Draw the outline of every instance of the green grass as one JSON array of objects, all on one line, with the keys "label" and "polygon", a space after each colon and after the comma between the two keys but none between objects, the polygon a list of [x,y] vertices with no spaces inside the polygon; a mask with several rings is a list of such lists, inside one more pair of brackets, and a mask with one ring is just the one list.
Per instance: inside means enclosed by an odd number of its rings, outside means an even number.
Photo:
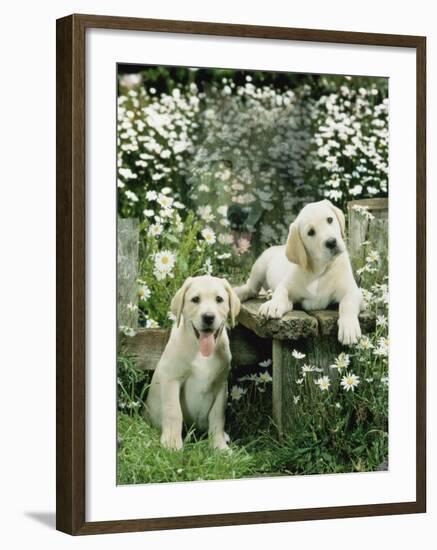
[{"label": "green grass", "polygon": [[117,478],[118,484],[206,480],[233,479],[256,475],[260,467],[257,456],[248,452],[245,448],[232,445],[232,452],[211,450],[207,439],[197,439],[192,431],[186,436],[183,450],[174,452],[163,448],[160,444],[158,432],[147,424],[141,416],[137,414],[131,416],[119,412],[118,419],[118,426],[119,440]]},{"label": "green grass", "polygon": [[255,385],[238,403],[231,401],[227,413],[227,426],[231,439],[231,452],[211,450],[207,437],[192,430],[185,435],[184,446],[181,451],[170,451],[160,445],[158,431],[147,424],[138,412],[118,412],[118,455],[117,484],[128,484],[204,480],[213,480],[286,475],[302,475],[347,472],[374,471],[388,456],[388,439],[386,431],[372,428],[372,419],[357,415],[339,415],[337,424],[332,424],[329,428],[322,422],[318,414],[303,414],[290,434],[280,440],[277,435],[277,430],[269,416],[271,409],[271,386],[257,389]]}]

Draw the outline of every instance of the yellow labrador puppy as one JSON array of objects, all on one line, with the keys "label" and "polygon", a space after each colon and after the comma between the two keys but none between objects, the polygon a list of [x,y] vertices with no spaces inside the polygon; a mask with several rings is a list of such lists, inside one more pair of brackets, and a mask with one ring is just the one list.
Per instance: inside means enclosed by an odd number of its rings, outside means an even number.
[{"label": "yellow labrador puppy", "polygon": [[259,313],[268,318],[280,318],[287,312],[293,310],[293,303],[300,303],[305,310],[325,309],[330,303],[339,303],[338,340],[346,346],[357,342],[361,335],[358,315],[363,306],[362,294],[355,281],[344,241],[345,227],[345,219],[342,211],[325,199],[305,206],[290,226],[286,246],[275,246],[268,249],[257,259],[251,271],[249,279],[246,284],[234,289],[242,302],[256,296],[261,288],[273,290],[272,299],[261,305]]},{"label": "yellow labrador puppy", "polygon": [[146,402],[146,417],[162,431],[161,442],[166,448],[177,449],[182,447],[182,434],[183,420],[188,425],[195,424],[202,430],[208,430],[213,448],[226,449],[229,439],[224,430],[228,372],[230,368],[231,356],[226,326],[228,316],[233,326],[240,309],[240,301],[226,280],[209,276],[201,276],[187,279],[171,301],[171,311],[176,317],[169,340],[154,373]]}]

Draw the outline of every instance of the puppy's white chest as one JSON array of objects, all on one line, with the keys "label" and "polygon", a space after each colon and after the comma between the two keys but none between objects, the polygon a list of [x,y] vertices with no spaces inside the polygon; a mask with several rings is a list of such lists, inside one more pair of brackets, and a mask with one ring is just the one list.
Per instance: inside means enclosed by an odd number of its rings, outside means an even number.
[{"label": "puppy's white chest", "polygon": [[325,309],[329,304],[331,300],[331,296],[328,288],[326,282],[323,277],[319,277],[312,281],[307,284],[305,290],[304,294],[302,298],[302,307],[307,310]]},{"label": "puppy's white chest", "polygon": [[208,416],[213,403],[220,387],[224,382],[226,378],[226,373],[223,367],[223,362],[218,357],[204,358],[200,354],[192,361],[190,372],[182,387],[181,398],[184,420],[189,423],[194,423],[202,429],[208,428]]}]

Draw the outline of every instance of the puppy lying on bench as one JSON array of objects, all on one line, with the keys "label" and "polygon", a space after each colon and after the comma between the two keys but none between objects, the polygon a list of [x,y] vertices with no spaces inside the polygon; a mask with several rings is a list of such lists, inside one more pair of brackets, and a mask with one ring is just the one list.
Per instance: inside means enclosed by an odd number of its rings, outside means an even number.
[{"label": "puppy lying on bench", "polygon": [[183,421],[188,425],[194,424],[202,430],[208,430],[213,448],[226,449],[229,439],[224,429],[227,394],[227,380],[231,359],[228,335],[226,331],[226,322],[229,315],[232,326],[240,309],[240,301],[226,280],[208,276],[201,276],[187,279],[171,301],[171,311],[176,317],[169,340],[154,373],[146,402],[145,414],[152,424],[161,429],[161,444],[167,448],[178,449],[182,447],[182,433]]},{"label": "puppy lying on bench", "polygon": [[253,266],[247,284],[234,289],[242,302],[258,295],[261,288],[273,290],[272,299],[261,305],[259,313],[268,318],[280,318],[287,312],[293,310],[293,303],[300,303],[304,310],[314,310],[325,309],[330,303],[339,303],[338,338],[343,345],[355,344],[361,336],[361,331],[358,316],[363,307],[362,294],[355,281],[344,241],[345,219],[342,211],[325,199],[305,206],[290,226],[286,246],[274,246],[268,249],[258,258]]}]

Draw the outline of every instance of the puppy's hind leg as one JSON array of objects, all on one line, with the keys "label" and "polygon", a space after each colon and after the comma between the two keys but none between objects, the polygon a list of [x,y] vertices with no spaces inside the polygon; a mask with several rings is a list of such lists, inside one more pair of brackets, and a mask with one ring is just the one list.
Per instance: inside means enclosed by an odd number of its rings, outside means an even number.
[{"label": "puppy's hind leg", "polygon": [[253,266],[250,273],[249,277],[247,281],[244,285],[234,288],[234,290],[241,302],[243,302],[255,297],[257,297],[265,280],[266,270],[266,263],[264,259],[262,254],[257,260]]}]

